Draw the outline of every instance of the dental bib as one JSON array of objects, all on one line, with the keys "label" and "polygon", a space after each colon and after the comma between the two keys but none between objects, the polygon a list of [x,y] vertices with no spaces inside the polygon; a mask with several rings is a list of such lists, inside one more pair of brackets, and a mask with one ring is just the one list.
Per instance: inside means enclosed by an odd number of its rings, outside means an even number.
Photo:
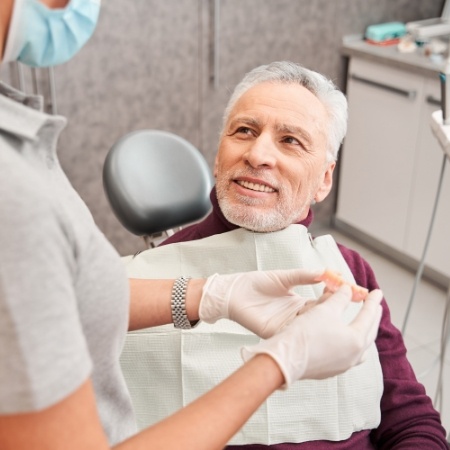
[{"label": "dental bib", "polygon": [[[214,387],[243,364],[239,349],[245,345],[253,345],[259,341],[258,337],[234,322],[223,319],[213,324],[201,323],[193,330],[180,330],[168,325],[128,333],[121,359],[122,369],[131,394],[139,428],[144,428],[161,420],[194,400]],[[285,442],[301,442],[315,440],[343,441],[356,431],[376,428],[380,421],[380,401],[383,389],[382,373],[377,351],[374,343],[369,351],[365,362],[338,376],[323,380],[303,380],[295,382],[286,390],[275,391],[228,444],[230,445],[261,444],[268,445]],[[303,268],[310,270],[332,269],[340,273],[349,282],[355,281],[333,238],[329,235],[312,239],[304,226],[296,224],[278,232],[258,233],[240,229],[198,240],[173,244],[145,251],[134,257],[124,258],[129,278],[175,278],[179,276],[206,277],[215,273],[223,274],[256,270]],[[318,298],[323,290],[323,284],[296,287],[295,291],[307,298]],[[344,319],[350,322],[362,306],[351,302]]]}]

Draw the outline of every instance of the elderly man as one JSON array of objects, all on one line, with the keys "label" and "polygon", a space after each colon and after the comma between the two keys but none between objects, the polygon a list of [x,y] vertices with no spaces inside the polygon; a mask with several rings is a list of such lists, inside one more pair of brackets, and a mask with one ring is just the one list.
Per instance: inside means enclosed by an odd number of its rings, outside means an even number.
[{"label": "elderly man", "polygon": [[[289,62],[277,62],[259,67],[248,73],[236,88],[226,109],[214,171],[216,185],[211,194],[213,210],[202,222],[185,228],[168,239],[156,251],[172,265],[185,261],[180,269],[194,276],[205,271],[232,271],[292,266],[318,268],[326,266],[344,273],[347,278],[370,290],[379,288],[370,265],[355,252],[335,243],[330,236],[312,239],[306,230],[312,221],[311,204],[324,200],[330,191],[338,150],[346,132],[347,104],[344,95],[328,80],[319,74]],[[341,449],[446,449],[445,432],[428,396],[418,382],[406,357],[406,351],[400,332],[392,325],[388,305],[383,300],[383,315],[374,351],[362,366],[343,375],[320,381],[306,380],[296,383],[272,402],[268,402],[252,422],[231,442],[229,448],[258,449],[268,446],[280,450]],[[182,334],[170,350],[180,362],[178,374],[163,369],[161,360],[170,353],[167,347],[162,352],[165,356],[153,355],[148,363],[148,384],[164,377],[176,397],[195,398],[221,372],[228,373],[233,347],[248,342],[240,330],[226,328],[217,332],[205,328],[194,335]],[[129,268],[130,275],[145,276],[153,270],[151,250],[145,263]],[[127,359],[124,366],[131,390],[136,389],[136,382],[127,370]],[[124,352],[124,359],[135,357],[136,344]],[[218,348],[230,348],[229,361],[226,352],[215,358]],[[249,259],[249,266],[243,266],[242,259]],[[313,298],[316,291],[305,294]],[[141,406],[135,394],[137,409]],[[193,253],[201,254],[197,260]]]}]

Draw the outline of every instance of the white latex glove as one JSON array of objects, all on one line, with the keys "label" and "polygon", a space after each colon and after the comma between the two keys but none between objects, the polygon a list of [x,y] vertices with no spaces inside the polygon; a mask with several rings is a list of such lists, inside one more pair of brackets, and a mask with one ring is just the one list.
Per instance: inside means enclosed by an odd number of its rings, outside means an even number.
[{"label": "white latex glove", "polygon": [[276,335],[253,346],[242,348],[242,356],[245,362],[258,353],[268,354],[277,362],[285,378],[285,388],[298,379],[322,379],[337,375],[362,362],[366,351],[376,338],[382,311],[380,304],[382,297],[382,293],[379,289],[369,293],[358,314],[350,324],[345,324],[341,317],[351,301],[352,291],[348,285],[344,285],[333,295],[326,294],[317,301],[315,307],[309,307]]},{"label": "white latex glove", "polygon": [[227,318],[236,322],[263,338],[272,336],[288,323],[294,319],[307,300],[292,291],[293,287],[297,285],[318,283],[318,273],[299,269],[292,270],[258,271],[225,275],[214,274],[208,278],[204,286],[199,308],[199,316],[202,321],[213,323],[222,318]]}]

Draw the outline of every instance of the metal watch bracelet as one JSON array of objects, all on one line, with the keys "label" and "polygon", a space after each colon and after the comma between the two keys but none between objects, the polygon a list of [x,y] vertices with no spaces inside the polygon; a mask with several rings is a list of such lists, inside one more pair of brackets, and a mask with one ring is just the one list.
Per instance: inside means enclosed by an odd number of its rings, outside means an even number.
[{"label": "metal watch bracelet", "polygon": [[187,286],[189,281],[191,277],[181,276],[175,280],[172,291],[171,298],[171,307],[172,317],[173,323],[175,328],[182,329],[190,329],[194,327],[199,321],[189,321],[186,311],[186,304],[185,306]]}]

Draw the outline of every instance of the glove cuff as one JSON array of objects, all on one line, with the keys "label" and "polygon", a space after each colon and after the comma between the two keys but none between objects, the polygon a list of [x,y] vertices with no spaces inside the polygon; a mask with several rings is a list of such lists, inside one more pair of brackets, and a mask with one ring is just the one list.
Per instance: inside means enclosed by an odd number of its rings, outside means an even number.
[{"label": "glove cuff", "polygon": [[286,390],[291,384],[291,383],[296,380],[292,380],[289,374],[286,370],[282,362],[276,354],[268,349],[261,346],[259,344],[249,347],[241,347],[241,357],[245,363],[258,354],[265,354],[270,356],[276,362],[280,369],[283,375],[285,382],[278,390]]},{"label": "glove cuff", "polygon": [[229,284],[221,277],[217,273],[208,277],[203,289],[202,295],[199,308],[199,316],[200,320],[211,324],[222,318],[227,318],[226,309],[227,302],[226,297],[227,291],[229,288]]}]

